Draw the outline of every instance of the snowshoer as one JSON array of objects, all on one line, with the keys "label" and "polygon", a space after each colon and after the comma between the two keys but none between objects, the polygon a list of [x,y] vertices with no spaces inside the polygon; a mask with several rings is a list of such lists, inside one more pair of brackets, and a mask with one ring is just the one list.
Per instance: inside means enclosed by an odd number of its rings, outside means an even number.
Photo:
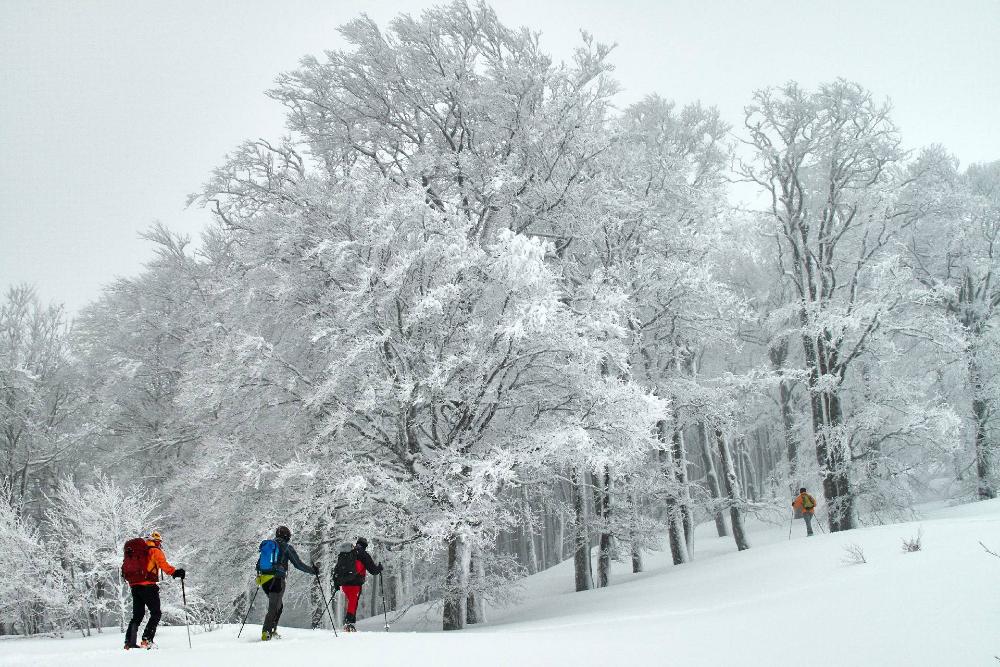
[{"label": "snowshoer", "polygon": [[367,573],[378,575],[383,571],[381,564],[376,564],[367,551],[368,541],[363,537],[358,537],[354,545],[348,542],[341,543],[337,562],[333,573],[335,588],[343,590],[347,604],[344,620],[344,631],[349,632],[355,632],[356,612],[361,592]]},{"label": "snowshoer", "polygon": [[[135,648],[152,648],[155,635],[161,616],[161,608],[158,583],[161,571],[176,578],[184,579],[186,571],[182,568],[176,568],[169,564],[162,550],[162,535],[157,531],[153,531],[148,538],[135,538],[125,543],[125,555],[121,571],[123,576],[130,585],[133,604],[133,614],[127,629],[124,648],[127,650]],[[136,643],[138,628],[145,614],[146,607],[150,610],[150,617],[142,633],[141,645]]]},{"label": "snowshoer", "polygon": [[799,495],[793,501],[792,506],[797,512],[801,512],[806,524],[807,530],[807,536],[813,536],[812,522],[815,513],[816,501],[814,497],[808,493],[806,487],[801,487]]},{"label": "snowshoer", "polygon": [[278,526],[275,532],[275,538],[263,541],[260,546],[260,554],[257,565],[258,574],[256,581],[268,597],[268,607],[262,628],[261,639],[267,641],[276,636],[276,630],[283,608],[283,598],[289,561],[300,571],[317,576],[320,570],[317,564],[309,566],[303,563],[294,548],[290,545],[291,531],[287,526]]}]

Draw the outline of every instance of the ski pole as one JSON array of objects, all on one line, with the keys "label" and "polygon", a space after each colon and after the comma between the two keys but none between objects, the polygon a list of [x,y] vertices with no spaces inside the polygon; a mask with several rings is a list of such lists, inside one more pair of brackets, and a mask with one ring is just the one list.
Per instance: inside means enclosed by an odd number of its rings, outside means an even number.
[{"label": "ski pole", "polygon": [[790,523],[788,539],[789,540],[791,539],[792,531],[794,523],[794,518],[795,520],[794,513],[791,519],[790,518]]},{"label": "ski pole", "polygon": [[182,590],[182,598],[185,611],[185,623],[189,644],[189,648],[192,648],[187,604],[186,601],[186,597],[185,580],[182,576],[181,580]]},{"label": "ski pole", "polygon": [[384,582],[383,577],[381,571],[379,574],[380,587],[382,599],[385,624],[385,631],[389,633],[389,625],[387,619],[386,603],[385,599],[384,588]]},{"label": "ski pole", "polygon": [[319,589],[325,607],[331,620],[331,624],[336,638],[339,636],[337,632],[336,625],[333,615],[323,589],[322,583],[317,572],[315,576],[317,580],[317,585]]},{"label": "ski pole", "polygon": [[251,598],[249,606],[245,615],[237,638],[239,639],[253,605],[257,592],[259,587],[255,587],[254,592]]}]

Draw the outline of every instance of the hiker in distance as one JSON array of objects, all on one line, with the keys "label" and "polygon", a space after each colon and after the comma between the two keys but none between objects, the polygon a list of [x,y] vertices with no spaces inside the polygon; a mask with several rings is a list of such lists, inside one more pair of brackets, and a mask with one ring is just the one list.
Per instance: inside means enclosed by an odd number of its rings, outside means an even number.
[{"label": "hiker in distance", "polygon": [[[184,579],[186,571],[182,568],[176,568],[169,564],[162,550],[162,537],[158,531],[153,531],[148,538],[134,538],[125,543],[124,558],[121,570],[123,578],[129,583],[133,602],[133,614],[126,632],[124,650],[139,648],[153,649],[153,642],[161,614],[161,607],[158,584],[161,571],[176,578]],[[144,617],[146,608],[150,609],[150,617],[142,633],[141,645],[136,643],[138,627]]]},{"label": "hiker in distance", "polygon": [[359,537],[353,546],[348,541],[341,544],[337,562],[333,572],[335,588],[343,590],[347,603],[347,607],[344,619],[344,631],[349,632],[355,632],[356,613],[361,592],[367,572],[380,576],[383,569],[381,564],[376,564],[367,550],[368,542],[364,537]]},{"label": "hiker in distance", "polygon": [[313,575],[319,575],[319,566],[315,563],[310,566],[304,565],[291,543],[291,530],[285,526],[278,526],[273,539],[264,540],[259,547],[260,554],[258,558],[256,583],[262,588],[268,598],[268,607],[262,628],[261,639],[266,642],[277,635],[276,630],[283,607],[282,599],[285,591],[289,560],[300,571]]},{"label": "hiker in distance", "polygon": [[807,530],[807,536],[813,536],[812,522],[815,513],[816,501],[814,497],[808,493],[806,487],[801,487],[800,492],[791,505],[797,512],[801,512],[806,524]]}]

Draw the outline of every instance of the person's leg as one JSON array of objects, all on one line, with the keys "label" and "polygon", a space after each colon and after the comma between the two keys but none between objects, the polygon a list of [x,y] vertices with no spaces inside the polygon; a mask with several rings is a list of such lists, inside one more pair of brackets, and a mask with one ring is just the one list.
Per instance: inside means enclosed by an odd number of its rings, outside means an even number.
[{"label": "person's leg", "polygon": [[342,587],[347,601],[344,622],[352,624],[356,622],[356,613],[362,586],[347,585]]},{"label": "person's leg", "polygon": [[813,514],[809,512],[804,512],[803,514],[807,529],[807,536],[813,536],[813,531],[812,526]]},{"label": "person's leg", "polygon": [[146,641],[153,641],[161,616],[161,606],[158,586],[154,585],[152,586],[146,586],[145,602],[145,606],[149,608],[150,616],[142,634],[142,639]]},{"label": "person's leg", "polygon": [[131,647],[137,645],[137,637],[138,627],[141,623],[145,612],[145,608],[144,599],[142,595],[142,589],[146,586],[134,586],[129,588],[132,596],[133,610],[133,614],[126,631],[125,645]]},{"label": "person's leg", "polygon": [[262,588],[267,595],[268,599],[268,608],[262,629],[267,632],[273,632],[276,628],[283,607],[282,600],[284,589],[284,579],[280,577],[275,577],[263,585]]}]

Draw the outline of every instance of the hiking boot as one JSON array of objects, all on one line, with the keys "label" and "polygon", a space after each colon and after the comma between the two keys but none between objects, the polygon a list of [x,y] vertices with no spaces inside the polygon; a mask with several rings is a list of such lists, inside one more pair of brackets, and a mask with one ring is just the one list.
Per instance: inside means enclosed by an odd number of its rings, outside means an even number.
[{"label": "hiking boot", "polygon": [[269,641],[271,638],[271,633],[265,630],[263,630],[261,634],[261,640],[264,641]]},{"label": "hiking boot", "polygon": [[357,630],[354,624],[349,622],[346,622],[343,627],[343,631],[346,632],[350,633],[357,632]]},{"label": "hiking boot", "polygon": [[149,650],[157,647],[152,640],[148,639],[143,639],[140,644],[140,647]]},{"label": "hiking boot", "polygon": [[136,649],[140,648],[140,646],[136,644],[132,644],[126,643],[124,645],[124,650]]}]

